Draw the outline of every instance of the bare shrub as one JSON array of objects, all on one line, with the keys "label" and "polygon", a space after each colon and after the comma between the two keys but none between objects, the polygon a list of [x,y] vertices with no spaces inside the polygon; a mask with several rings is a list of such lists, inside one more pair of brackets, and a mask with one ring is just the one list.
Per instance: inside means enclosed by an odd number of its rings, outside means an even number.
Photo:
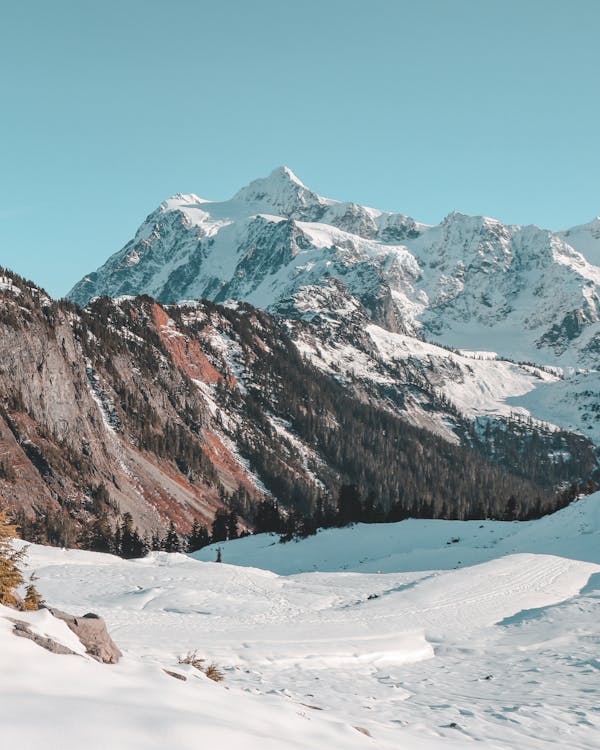
[{"label": "bare shrub", "polygon": [[198,656],[198,652],[195,650],[190,652],[185,656],[180,658],[178,663],[192,666],[206,675],[210,679],[216,682],[220,682],[224,680],[224,674],[213,661],[205,666],[206,659]]}]

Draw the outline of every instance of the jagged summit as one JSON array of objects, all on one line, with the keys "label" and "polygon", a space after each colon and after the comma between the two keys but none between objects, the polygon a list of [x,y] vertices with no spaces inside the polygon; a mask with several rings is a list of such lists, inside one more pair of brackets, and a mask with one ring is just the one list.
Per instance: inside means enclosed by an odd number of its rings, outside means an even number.
[{"label": "jagged summit", "polygon": [[271,173],[269,179],[284,179],[297,184],[302,187],[307,187],[297,176],[290,167],[286,165],[282,165],[274,169]]},{"label": "jagged summit", "polygon": [[444,224],[449,224],[458,222],[472,225],[473,226],[485,226],[502,225],[501,221],[495,218],[478,214],[476,215],[471,215],[457,210],[453,210],[444,217],[441,223]]},{"label": "jagged summit", "polygon": [[283,165],[276,168],[266,177],[253,180],[249,184],[242,188],[234,195],[234,199],[243,200],[255,200],[257,195],[271,195],[276,194],[283,189],[284,190],[291,188],[296,191],[300,189],[310,190],[306,185],[302,182],[288,166]]},{"label": "jagged summit", "polygon": [[325,203],[325,200],[309,189],[294,173],[288,166],[280,166],[272,171],[268,177],[256,179],[238,191],[233,198],[234,201],[242,201],[249,204],[261,204],[268,209],[273,209],[285,216],[290,216],[295,213],[311,210]]}]

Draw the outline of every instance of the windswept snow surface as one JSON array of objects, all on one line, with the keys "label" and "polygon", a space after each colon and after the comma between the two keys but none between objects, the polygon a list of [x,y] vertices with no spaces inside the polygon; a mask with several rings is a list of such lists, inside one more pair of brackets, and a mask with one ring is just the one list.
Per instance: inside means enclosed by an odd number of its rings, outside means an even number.
[{"label": "windswept snow surface", "polygon": [[[162,750],[211,747],[272,750],[329,747],[365,748],[367,739],[353,728],[331,717],[311,717],[300,707],[277,696],[256,697],[238,690],[216,685],[191,667],[175,666],[172,670],[188,678],[186,683],[168,675],[154,662],[127,655],[118,666],[101,665],[88,657],[51,654],[30,641],[13,636],[10,618],[18,614],[18,619],[34,623],[36,631],[72,647],[76,639],[63,623],[43,613],[16,613],[0,605],[0,728],[3,748],[62,750]],[[56,623],[65,626],[57,638]]]},{"label": "windswept snow surface", "polygon": [[[524,523],[413,521],[325,531],[298,543],[279,544],[276,537],[263,535],[223,544],[223,564],[214,564],[214,547],[193,556],[157,553],[143,560],[125,561],[107,555],[30,546],[30,565],[39,577],[39,587],[49,602],[72,612],[96,611],[106,618],[111,633],[126,655],[118,666],[99,665],[79,656],[53,656],[11,634],[0,610],[0,726],[8,748],[195,748],[202,744],[230,748],[399,748],[433,750],[474,747],[528,750],[546,748],[590,750],[600,745],[600,630],[600,492],[542,520]],[[226,682],[217,685],[177,663],[177,657],[193,650],[222,667]],[[162,668],[180,670],[190,678],[183,683],[163,673]]]}]

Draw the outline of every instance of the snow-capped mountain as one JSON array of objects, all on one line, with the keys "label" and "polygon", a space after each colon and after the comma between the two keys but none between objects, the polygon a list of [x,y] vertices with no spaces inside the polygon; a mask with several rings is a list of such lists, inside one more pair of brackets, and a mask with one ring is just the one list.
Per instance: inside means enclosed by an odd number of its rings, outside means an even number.
[{"label": "snow-capped mountain", "polygon": [[509,226],[490,218],[451,213],[439,225],[427,226],[409,217],[323,197],[308,188],[285,166],[241,189],[230,201],[212,202],[193,195],[176,195],[151,213],[128,244],[75,286],[68,297],[83,305],[97,295],[115,296],[146,293],[164,302],[203,298],[219,301],[237,299],[291,317],[322,312],[316,299],[311,305],[305,288],[317,289],[337,278],[368,311],[372,320],[392,331],[417,335],[457,347],[498,351],[505,356],[548,364],[589,366],[596,363],[600,329],[600,270],[583,256],[588,252],[592,263],[600,253],[600,222],[555,233],[533,226]]},{"label": "snow-capped mountain", "polygon": [[600,266],[600,215],[590,222],[557,232],[558,235],[571,246],[584,255],[589,261],[595,265]]}]

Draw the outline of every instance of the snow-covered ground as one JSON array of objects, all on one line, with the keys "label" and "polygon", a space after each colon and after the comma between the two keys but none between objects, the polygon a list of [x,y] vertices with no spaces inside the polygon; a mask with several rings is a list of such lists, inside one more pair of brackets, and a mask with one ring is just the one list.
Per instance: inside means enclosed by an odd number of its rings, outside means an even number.
[{"label": "snow-covered ground", "polygon": [[[416,521],[325,531],[304,541],[282,545],[266,534],[221,545],[225,564],[214,564],[214,547],[190,557],[157,553],[143,560],[125,561],[106,555],[31,546],[29,558],[46,600],[76,614],[94,610],[106,618],[110,632],[126,656],[117,666],[100,665],[78,656],[56,656],[10,634],[5,609],[0,609],[0,722],[3,746],[19,748],[194,748],[204,744],[226,748],[421,748],[431,750],[478,747],[529,750],[544,748],[591,750],[600,744],[600,492],[540,521],[524,523]],[[193,650],[222,667],[225,683],[213,684],[189,667],[177,667],[178,657]],[[18,616],[33,620],[42,632],[48,625],[46,613]],[[162,669],[180,670],[190,678],[185,683],[165,674]]]},{"label": "snow-covered ground", "polygon": [[193,555],[198,560],[215,561],[217,546],[223,549],[223,561],[235,565],[245,565],[268,570],[284,575],[313,571],[349,571],[367,573],[388,573],[453,569],[486,562],[515,553],[526,553],[551,555],[600,564],[600,493],[595,493],[553,514],[534,521],[520,522],[485,521],[408,520],[396,523],[380,524],[360,524],[340,529],[321,530],[318,534],[301,541],[280,544],[277,535],[262,534],[206,547]]}]

